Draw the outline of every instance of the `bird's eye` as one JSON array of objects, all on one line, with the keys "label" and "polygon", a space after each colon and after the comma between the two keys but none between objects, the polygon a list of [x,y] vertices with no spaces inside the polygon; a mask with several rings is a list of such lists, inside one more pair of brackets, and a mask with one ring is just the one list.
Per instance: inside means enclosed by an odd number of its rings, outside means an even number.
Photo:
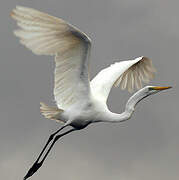
[{"label": "bird's eye", "polygon": [[152,87],[147,88],[150,90],[148,91],[156,90]]}]

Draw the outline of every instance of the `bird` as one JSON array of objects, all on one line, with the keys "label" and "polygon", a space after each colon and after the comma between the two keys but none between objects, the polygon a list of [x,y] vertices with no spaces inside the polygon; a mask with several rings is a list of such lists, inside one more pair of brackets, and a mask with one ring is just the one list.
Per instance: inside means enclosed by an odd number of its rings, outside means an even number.
[{"label": "bird", "polygon": [[[149,96],[172,87],[170,86],[146,86],[142,88],[142,83],[149,83],[154,77],[156,71],[150,59],[144,56],[139,57],[131,60],[119,61],[102,70],[91,80],[89,74],[89,64],[91,48],[91,39],[83,32],[76,27],[61,19],[35,9],[21,6],[16,6],[11,12],[11,16],[17,23],[18,29],[13,32],[20,39],[20,43],[24,45],[34,53],[38,55],[50,55],[55,57],[54,84],[54,98],[57,106],[52,107],[40,102],[40,108],[41,112],[44,117],[62,123],[61,127],[57,131],[50,135],[48,140],[35,162],[24,177],[24,180],[33,175],[42,165],[50,151],[58,139],[74,131],[82,130],[90,124],[102,122],[117,123],[123,122],[130,119],[134,111],[136,106],[140,101]],[[107,105],[107,101],[110,91],[113,86],[116,87],[120,86],[123,90],[127,89],[130,93],[135,89],[139,89],[129,99],[126,104],[124,112],[120,114],[114,113],[109,110]],[[65,127],[71,127],[66,131],[63,130]],[[63,133],[59,134],[61,130],[65,131]]]}]

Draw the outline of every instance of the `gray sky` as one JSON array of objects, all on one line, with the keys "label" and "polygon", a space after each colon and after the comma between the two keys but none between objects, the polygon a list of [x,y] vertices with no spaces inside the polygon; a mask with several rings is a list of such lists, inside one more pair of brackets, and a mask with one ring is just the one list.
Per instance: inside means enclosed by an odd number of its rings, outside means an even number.
[{"label": "gray sky", "polygon": [[[0,125],[0,138],[1,142],[0,155],[0,179],[13,180],[22,178],[30,167],[46,141],[49,135],[59,127],[58,123],[44,119],[39,113],[39,102],[43,101],[53,105],[53,58],[46,56],[36,56],[20,44],[12,32],[16,27],[15,23],[9,16],[11,9],[18,5],[22,5],[34,8],[62,18],[75,25],[91,37],[93,45],[91,60],[91,73],[92,77],[101,69],[116,61],[130,59],[143,55],[151,58],[158,71],[156,76],[150,85],[170,85],[175,88],[151,97],[140,103],[131,120],[121,124],[98,124],[92,125],[85,129],[67,136],[57,143],[42,168],[31,179],[35,180],[39,179],[88,180],[94,179],[113,180],[169,180],[167,179],[178,180],[179,174],[179,125],[178,114],[179,100],[178,89],[179,82],[178,73],[179,61],[178,57],[179,37],[179,13],[178,9],[179,4],[177,0],[64,0],[8,0],[0,2],[0,52],[1,56],[0,65],[0,112],[1,116]],[[111,93],[108,102],[110,109],[115,112],[122,112],[130,94],[115,87]]]}]

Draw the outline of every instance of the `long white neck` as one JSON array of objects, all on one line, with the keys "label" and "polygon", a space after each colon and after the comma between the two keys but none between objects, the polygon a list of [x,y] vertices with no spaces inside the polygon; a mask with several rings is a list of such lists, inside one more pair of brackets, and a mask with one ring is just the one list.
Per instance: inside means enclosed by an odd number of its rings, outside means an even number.
[{"label": "long white neck", "polygon": [[102,121],[103,122],[122,122],[128,120],[132,115],[134,111],[135,107],[137,104],[139,102],[150,94],[147,94],[146,92],[146,88],[144,88],[138,91],[132,96],[129,99],[126,104],[125,111],[122,113],[121,114],[113,113],[109,111]]}]

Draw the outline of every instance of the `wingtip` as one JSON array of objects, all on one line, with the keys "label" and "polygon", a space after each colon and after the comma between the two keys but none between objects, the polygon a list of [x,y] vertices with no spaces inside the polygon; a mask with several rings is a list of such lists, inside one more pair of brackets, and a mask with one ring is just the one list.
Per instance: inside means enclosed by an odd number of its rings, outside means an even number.
[{"label": "wingtip", "polygon": [[141,56],[134,59],[137,60],[139,61],[145,58],[145,56]]},{"label": "wingtip", "polygon": [[13,17],[15,14],[14,10],[15,11],[21,10],[27,8],[22,6],[16,5],[16,7],[10,12],[10,16]]}]

